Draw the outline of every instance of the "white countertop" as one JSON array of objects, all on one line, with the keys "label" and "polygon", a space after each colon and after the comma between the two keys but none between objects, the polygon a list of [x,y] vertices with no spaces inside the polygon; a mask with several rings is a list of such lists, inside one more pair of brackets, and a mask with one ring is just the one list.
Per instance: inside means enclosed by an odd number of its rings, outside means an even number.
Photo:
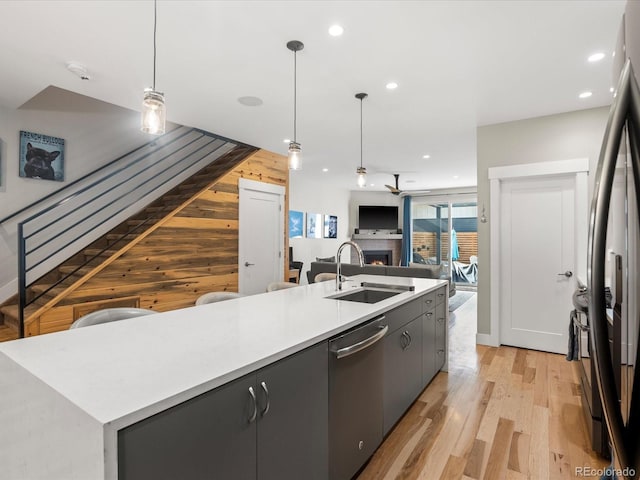
[{"label": "white countertop", "polygon": [[442,280],[357,275],[344,285],[345,289],[356,287],[363,281],[415,286],[415,291],[402,293],[374,304],[368,304],[323,298],[335,293],[335,283],[330,281],[142,317],[128,320],[28,338],[0,344],[0,352],[101,423],[118,429],[214,388],[319,342],[447,283]]}]

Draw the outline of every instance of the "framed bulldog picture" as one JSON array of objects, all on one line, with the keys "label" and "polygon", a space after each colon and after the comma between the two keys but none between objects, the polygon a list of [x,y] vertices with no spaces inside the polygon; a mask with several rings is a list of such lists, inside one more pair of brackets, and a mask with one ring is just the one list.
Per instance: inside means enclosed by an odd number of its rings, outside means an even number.
[{"label": "framed bulldog picture", "polygon": [[65,141],[64,139],[36,133],[24,131],[20,131],[19,170],[19,176],[22,177],[46,180],[64,181],[64,159]]}]

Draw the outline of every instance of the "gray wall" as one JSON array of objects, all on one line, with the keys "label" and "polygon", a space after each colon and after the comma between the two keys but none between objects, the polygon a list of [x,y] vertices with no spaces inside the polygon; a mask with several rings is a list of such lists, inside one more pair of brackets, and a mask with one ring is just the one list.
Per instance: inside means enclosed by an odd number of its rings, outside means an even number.
[{"label": "gray wall", "polygon": [[[492,167],[582,158],[589,158],[590,172],[594,172],[603,138],[609,107],[598,108],[486,126],[478,127],[477,135],[478,212],[485,204],[488,217],[490,212],[488,170]],[[487,223],[478,223],[479,272],[478,295],[478,334],[490,334],[490,280],[489,276],[490,254],[490,218]],[[589,175],[589,199],[593,188],[593,175]]]}]

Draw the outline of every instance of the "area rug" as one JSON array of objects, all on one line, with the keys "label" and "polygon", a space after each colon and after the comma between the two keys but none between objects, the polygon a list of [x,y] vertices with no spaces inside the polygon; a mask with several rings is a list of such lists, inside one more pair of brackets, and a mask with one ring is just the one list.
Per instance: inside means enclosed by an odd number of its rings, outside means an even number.
[{"label": "area rug", "polygon": [[449,312],[453,312],[471,298],[475,292],[463,291],[458,290],[453,297],[449,298]]}]

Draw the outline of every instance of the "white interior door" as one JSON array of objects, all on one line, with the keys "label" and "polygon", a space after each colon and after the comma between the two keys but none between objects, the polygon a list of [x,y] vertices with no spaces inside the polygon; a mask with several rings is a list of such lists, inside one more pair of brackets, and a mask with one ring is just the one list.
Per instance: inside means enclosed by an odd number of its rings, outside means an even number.
[{"label": "white interior door", "polygon": [[239,210],[239,265],[238,269],[239,283],[239,292],[243,294],[265,293],[268,283],[284,280],[284,188],[270,184],[241,179],[239,185],[240,189]]},{"label": "white interior door", "polygon": [[567,353],[569,312],[572,308],[571,297],[575,287],[573,275],[575,271],[575,176],[559,176],[507,180],[503,182],[500,195],[500,322],[500,342],[509,345],[559,353]]}]

